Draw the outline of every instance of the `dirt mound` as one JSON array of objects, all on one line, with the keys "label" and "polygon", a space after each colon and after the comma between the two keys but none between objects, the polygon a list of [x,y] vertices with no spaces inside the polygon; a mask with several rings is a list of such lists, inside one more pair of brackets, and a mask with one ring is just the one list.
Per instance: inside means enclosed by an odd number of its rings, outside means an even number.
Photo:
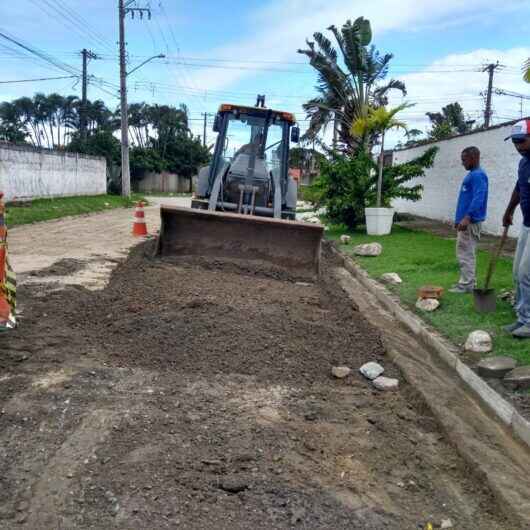
[{"label": "dirt mound", "polygon": [[[517,526],[506,520],[490,492],[448,445],[433,418],[385,355],[378,332],[359,313],[327,273],[335,264],[324,259],[324,275],[318,283],[299,282],[266,269],[235,262],[146,259],[144,247],[139,247],[114,271],[109,287],[97,293],[70,286],[49,294],[46,285],[23,286],[20,293],[25,309],[20,329],[2,340],[0,396],[0,465],[1,469],[0,528],[12,528],[15,521],[27,528],[185,528],[198,529],[343,528],[409,530],[451,518],[457,528],[479,528],[483,530],[516,530]],[[361,364],[374,359],[384,364],[385,374],[401,379],[400,392],[379,393],[356,372]],[[353,374],[342,381],[330,377],[332,365],[350,365]]]},{"label": "dirt mound", "polygon": [[323,282],[318,285],[277,280],[269,276],[270,270],[248,268],[242,269],[232,262],[227,271],[218,260],[213,262],[205,269],[195,261],[146,261],[139,248],[126,264],[115,273],[109,288],[88,303],[83,303],[73,312],[65,311],[64,319],[95,347],[103,341],[112,345],[111,362],[118,366],[137,366],[179,369],[188,372],[241,373],[269,381],[322,381],[327,379],[329,370],[333,364],[357,366],[366,358],[378,358],[383,352],[377,332],[356,311],[334,284]]}]

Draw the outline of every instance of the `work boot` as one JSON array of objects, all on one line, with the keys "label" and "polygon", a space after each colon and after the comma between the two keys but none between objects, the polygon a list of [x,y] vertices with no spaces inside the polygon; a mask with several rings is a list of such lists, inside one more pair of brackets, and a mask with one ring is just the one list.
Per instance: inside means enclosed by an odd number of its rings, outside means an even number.
[{"label": "work boot", "polygon": [[524,324],[518,321],[517,321],[513,323],[502,327],[503,330],[508,333],[512,333],[519,328],[523,326],[524,326]]},{"label": "work boot", "polygon": [[512,336],[519,338],[530,338],[530,324],[524,324],[512,332]]},{"label": "work boot", "polygon": [[473,286],[467,286],[459,284],[456,284],[453,288],[449,289],[450,294],[451,293],[462,294],[468,294],[473,292],[474,288]]}]

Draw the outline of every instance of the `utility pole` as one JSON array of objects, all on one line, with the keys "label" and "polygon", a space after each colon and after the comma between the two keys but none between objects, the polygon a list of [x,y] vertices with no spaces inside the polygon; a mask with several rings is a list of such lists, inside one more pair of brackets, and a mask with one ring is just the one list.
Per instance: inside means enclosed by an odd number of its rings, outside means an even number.
[{"label": "utility pole", "polygon": [[517,98],[520,100],[520,117],[522,120],[523,116],[523,105],[524,101],[528,101],[530,100],[530,96],[523,94],[507,90],[496,88],[494,90],[495,94],[507,96]]},{"label": "utility pole", "polygon": [[119,41],[120,65],[121,127],[121,145],[122,177],[122,196],[129,197],[131,192],[130,175],[129,152],[128,123],[127,86],[126,53],[125,30],[125,19],[128,13],[131,13],[132,19],[137,13],[142,19],[145,12],[150,20],[151,12],[149,8],[139,8],[134,6],[136,0],[119,0]]},{"label": "utility pole", "polygon": [[492,105],[491,107],[492,99],[493,81],[494,71],[501,67],[501,66],[497,60],[497,63],[491,63],[485,66],[482,71],[485,72],[487,71],[489,75],[487,95],[486,96],[486,106],[484,115],[485,127],[486,129],[490,127],[492,112]]},{"label": "utility pole", "polygon": [[206,113],[206,112],[201,115],[204,117],[203,128],[203,147],[206,147],[207,139],[207,118],[213,114],[209,113]]},{"label": "utility pole", "polygon": [[87,86],[88,84],[87,67],[89,59],[98,59],[97,55],[91,51],[84,48],[81,53],[82,55],[82,100],[80,116],[80,128],[82,141],[85,142],[87,137]]}]

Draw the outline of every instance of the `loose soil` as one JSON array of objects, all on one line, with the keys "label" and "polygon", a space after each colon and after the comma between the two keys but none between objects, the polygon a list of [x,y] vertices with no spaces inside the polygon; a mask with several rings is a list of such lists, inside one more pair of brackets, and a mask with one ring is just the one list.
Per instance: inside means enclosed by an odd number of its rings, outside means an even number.
[{"label": "loose soil", "polygon": [[[479,528],[483,530],[516,530],[520,527],[506,516],[482,478],[458,456],[413,388],[405,383],[386,355],[378,331],[366,321],[332,279],[330,258],[325,260],[323,278],[317,283],[296,282],[266,267],[251,268],[240,262],[147,259],[148,248],[140,245],[113,273],[109,286],[99,292],[72,285],[52,291],[47,283],[22,285],[19,295],[24,308],[20,328],[0,338],[0,528],[83,528],[158,529],[182,527],[188,529],[298,528],[415,529],[450,518],[456,528]],[[383,363],[386,375],[402,379],[399,392],[377,392],[357,372],[360,364],[374,360]],[[352,375],[341,381],[330,376],[332,365],[351,366]],[[70,265],[63,263],[56,272],[63,275]]]}]

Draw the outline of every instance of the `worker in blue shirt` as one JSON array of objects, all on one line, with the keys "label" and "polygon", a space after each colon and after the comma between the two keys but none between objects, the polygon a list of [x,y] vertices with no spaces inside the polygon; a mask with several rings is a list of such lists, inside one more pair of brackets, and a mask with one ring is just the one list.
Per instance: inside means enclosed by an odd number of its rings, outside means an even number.
[{"label": "worker in blue shirt", "polygon": [[520,206],[523,219],[515,256],[513,269],[516,292],[516,303],[515,308],[517,317],[517,321],[503,328],[515,337],[520,338],[530,338],[530,120],[521,120],[512,127],[512,133],[506,140],[511,139],[515,148],[522,157],[519,164],[517,181],[510,200],[503,218],[503,225],[507,227],[513,224],[513,215],[517,207]]},{"label": "worker in blue shirt", "polygon": [[475,287],[476,279],[476,249],[481,236],[482,224],[486,218],[488,197],[488,177],[480,166],[480,150],[476,147],[467,147],[461,154],[462,165],[468,172],[462,183],[457,204],[455,218],[455,227],[457,231],[457,241],[456,250],[460,271],[460,278],[457,284],[449,292],[462,294],[472,292]]}]

